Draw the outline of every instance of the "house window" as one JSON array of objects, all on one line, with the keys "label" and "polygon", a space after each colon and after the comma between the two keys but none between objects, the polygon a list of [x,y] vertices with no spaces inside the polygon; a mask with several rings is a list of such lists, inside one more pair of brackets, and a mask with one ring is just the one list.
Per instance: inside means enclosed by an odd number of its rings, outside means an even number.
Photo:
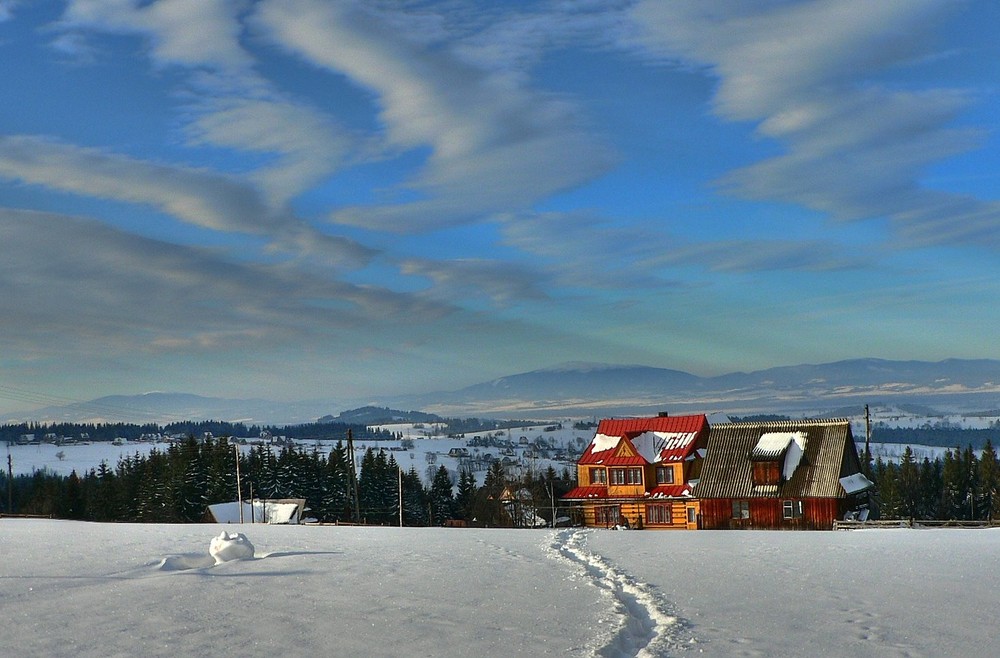
[{"label": "house window", "polygon": [[697,520],[697,513],[696,508],[692,507],[688,507],[686,511],[687,511],[687,522],[690,524],[694,524]]},{"label": "house window", "polygon": [[590,483],[593,485],[607,485],[607,471],[603,468],[590,468]]},{"label": "house window", "polygon": [[650,504],[646,506],[646,518],[648,524],[672,524],[672,506],[669,504]]},{"label": "house window", "polygon": [[620,520],[620,506],[600,506],[595,509],[595,523],[607,527],[618,525]]},{"label": "house window", "polygon": [[798,519],[803,517],[803,501],[799,500],[785,500],[783,503],[783,519]]},{"label": "house window", "polygon": [[662,466],[656,468],[656,478],[657,484],[674,484],[674,470],[672,466],[668,466],[664,467]]},{"label": "house window", "polygon": [[732,519],[749,519],[750,517],[749,500],[734,500],[732,503]]},{"label": "house window", "polygon": [[610,470],[610,481],[612,485],[642,485],[642,468],[614,468]]}]

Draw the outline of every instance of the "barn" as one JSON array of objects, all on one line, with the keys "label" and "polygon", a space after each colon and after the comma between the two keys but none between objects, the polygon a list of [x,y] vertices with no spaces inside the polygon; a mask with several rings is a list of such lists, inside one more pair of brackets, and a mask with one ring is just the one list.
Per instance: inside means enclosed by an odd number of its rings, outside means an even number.
[{"label": "barn", "polygon": [[874,484],[863,475],[849,421],[845,419],[726,423],[712,425],[700,479],[693,492],[700,502],[701,514],[700,527],[706,529],[832,529],[835,519],[866,517],[871,507]]}]

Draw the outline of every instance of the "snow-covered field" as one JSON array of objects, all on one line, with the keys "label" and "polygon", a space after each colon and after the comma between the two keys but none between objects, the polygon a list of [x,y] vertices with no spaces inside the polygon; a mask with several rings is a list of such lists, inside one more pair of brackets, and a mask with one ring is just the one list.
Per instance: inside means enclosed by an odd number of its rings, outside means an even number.
[{"label": "snow-covered field", "polygon": [[[0,653],[11,656],[341,656],[679,656],[992,656],[996,642],[994,613],[1000,584],[999,530],[875,530],[844,532],[625,532],[571,529],[542,531],[281,526],[131,525],[4,519],[0,525]],[[255,558],[212,564],[208,544],[223,530],[244,532],[255,547]]]}]

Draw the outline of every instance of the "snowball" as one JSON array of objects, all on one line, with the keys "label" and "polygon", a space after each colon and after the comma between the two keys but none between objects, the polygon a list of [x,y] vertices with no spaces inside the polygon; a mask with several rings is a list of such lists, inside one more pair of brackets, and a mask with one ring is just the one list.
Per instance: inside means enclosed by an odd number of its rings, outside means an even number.
[{"label": "snowball", "polygon": [[254,546],[243,533],[234,533],[230,534],[224,531],[218,536],[212,539],[210,545],[209,552],[217,564],[222,562],[241,559],[252,559],[254,556]]}]

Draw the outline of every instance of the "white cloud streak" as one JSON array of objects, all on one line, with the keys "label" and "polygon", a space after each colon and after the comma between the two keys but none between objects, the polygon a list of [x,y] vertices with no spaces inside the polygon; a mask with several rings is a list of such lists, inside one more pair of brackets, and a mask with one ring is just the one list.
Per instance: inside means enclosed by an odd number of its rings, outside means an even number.
[{"label": "white cloud streak", "polygon": [[82,195],[153,206],[186,223],[216,231],[235,232],[269,237],[277,249],[303,250],[328,258],[331,265],[357,266],[365,263],[374,253],[349,240],[324,235],[285,212],[273,210],[253,187],[235,178],[204,170],[147,162],[123,156],[27,136],[0,137],[0,177]]},{"label": "white cloud streak", "polygon": [[345,76],[377,95],[388,148],[399,150],[430,148],[431,152],[423,169],[408,184],[428,198],[405,204],[348,208],[334,214],[335,221],[392,231],[417,231],[478,220],[492,212],[526,207],[545,196],[581,183],[603,172],[610,162],[606,149],[580,129],[575,110],[567,101],[519,86],[517,77],[479,68],[449,50],[445,44],[420,42],[398,17],[353,3],[330,4],[313,0],[265,1],[258,7],[257,23],[279,44],[313,64]]},{"label": "white cloud streak", "polygon": [[961,243],[1000,247],[1000,204],[925,189],[920,180],[928,166],[977,146],[980,133],[949,127],[973,99],[969,92],[942,88],[917,90],[891,88],[880,82],[879,75],[895,67],[911,66],[930,51],[930,38],[938,18],[958,5],[940,0],[887,0],[876,2],[829,0],[759,3],[683,0],[669,3],[639,2],[632,16],[643,29],[639,42],[647,54],[705,67],[720,80],[713,102],[715,113],[728,121],[754,121],[760,135],[786,145],[786,153],[734,171],[720,181],[723,190],[748,199],[794,203],[845,220],[889,217],[902,242],[909,247]]}]

